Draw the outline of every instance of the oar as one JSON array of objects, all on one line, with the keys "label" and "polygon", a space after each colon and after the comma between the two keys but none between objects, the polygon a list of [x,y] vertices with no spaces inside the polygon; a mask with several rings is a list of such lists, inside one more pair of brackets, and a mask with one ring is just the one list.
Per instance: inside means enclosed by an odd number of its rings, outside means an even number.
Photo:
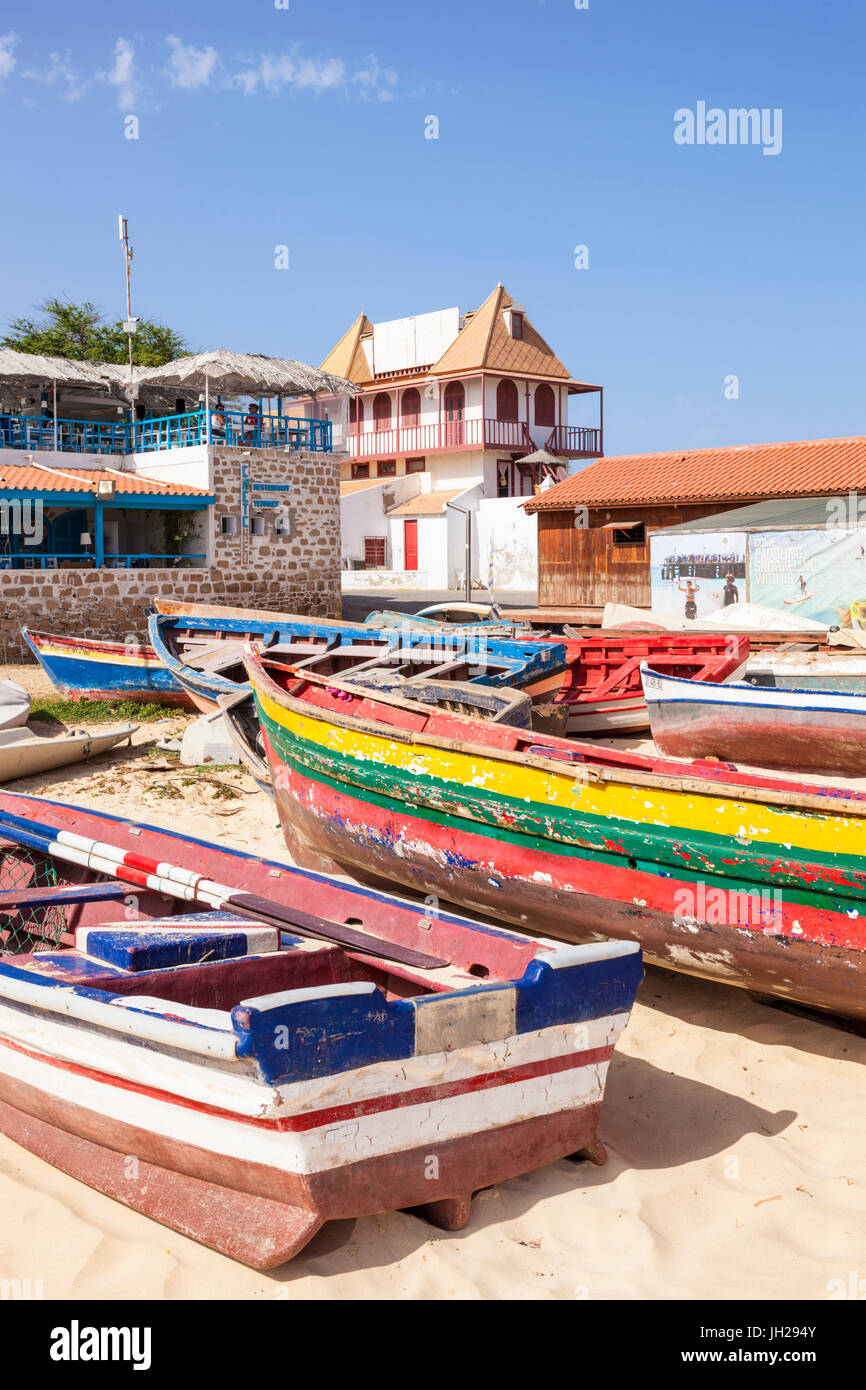
[{"label": "oar", "polygon": [[54,858],[186,901],[196,901],[218,910],[228,910],[253,920],[292,928],[302,935],[322,939],[353,950],[419,969],[429,970],[445,968],[449,962],[385,940],[251,893],[239,892],[188,869],[101,841],[45,825],[0,811],[0,828],[9,839]]}]

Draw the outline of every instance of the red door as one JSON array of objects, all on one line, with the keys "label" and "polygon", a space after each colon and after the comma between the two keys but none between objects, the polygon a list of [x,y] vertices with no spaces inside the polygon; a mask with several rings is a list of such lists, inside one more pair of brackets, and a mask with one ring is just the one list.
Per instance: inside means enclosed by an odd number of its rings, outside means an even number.
[{"label": "red door", "polygon": [[418,570],[418,521],[414,520],[404,520],[404,570]]}]

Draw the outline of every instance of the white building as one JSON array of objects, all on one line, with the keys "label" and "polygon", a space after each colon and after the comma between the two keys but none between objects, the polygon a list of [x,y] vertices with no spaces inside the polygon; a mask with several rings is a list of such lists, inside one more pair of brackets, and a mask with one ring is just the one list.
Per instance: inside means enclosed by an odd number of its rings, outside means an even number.
[{"label": "white building", "polygon": [[[497,591],[535,588],[537,519],[526,515],[519,503],[546,482],[565,478],[569,458],[597,458],[602,452],[603,388],[576,382],[501,284],[477,310],[461,314],[458,307],[374,325],[362,314],[322,363],[323,369],[353,381],[361,390],[353,401],[341,474],[343,588],[461,589],[466,582],[467,535],[471,535],[471,577],[485,586],[491,578]],[[568,398],[597,393],[598,426],[569,424]],[[560,463],[536,464],[522,461],[537,449],[547,450]]]}]

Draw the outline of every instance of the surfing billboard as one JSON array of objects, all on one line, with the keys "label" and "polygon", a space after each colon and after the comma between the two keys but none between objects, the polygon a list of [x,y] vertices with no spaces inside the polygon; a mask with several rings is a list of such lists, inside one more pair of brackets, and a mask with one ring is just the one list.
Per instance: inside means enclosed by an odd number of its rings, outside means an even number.
[{"label": "surfing billboard", "polygon": [[821,529],[753,532],[748,537],[749,598],[751,602],[833,625],[839,625],[848,613],[850,605],[866,598],[866,529],[847,529],[830,526]]}]

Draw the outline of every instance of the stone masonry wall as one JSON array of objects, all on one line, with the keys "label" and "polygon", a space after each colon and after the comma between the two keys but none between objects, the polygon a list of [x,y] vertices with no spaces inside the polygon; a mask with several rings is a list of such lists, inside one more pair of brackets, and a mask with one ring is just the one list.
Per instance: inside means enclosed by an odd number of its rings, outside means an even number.
[{"label": "stone masonry wall", "polygon": [[[33,659],[20,634],[21,626],[64,635],[115,640],[146,639],[146,611],[153,597],[279,610],[314,616],[340,616],[340,551],[339,454],[254,450],[245,455],[239,448],[213,448],[213,513],[212,564],[211,568],[0,570],[0,663]],[[261,494],[286,503],[293,519],[290,537],[274,534],[272,509],[251,514],[265,516],[266,535],[249,537],[249,562],[242,565],[242,536],[222,535],[222,516],[241,516],[241,462],[249,462],[254,483],[291,483],[290,494]]]}]

